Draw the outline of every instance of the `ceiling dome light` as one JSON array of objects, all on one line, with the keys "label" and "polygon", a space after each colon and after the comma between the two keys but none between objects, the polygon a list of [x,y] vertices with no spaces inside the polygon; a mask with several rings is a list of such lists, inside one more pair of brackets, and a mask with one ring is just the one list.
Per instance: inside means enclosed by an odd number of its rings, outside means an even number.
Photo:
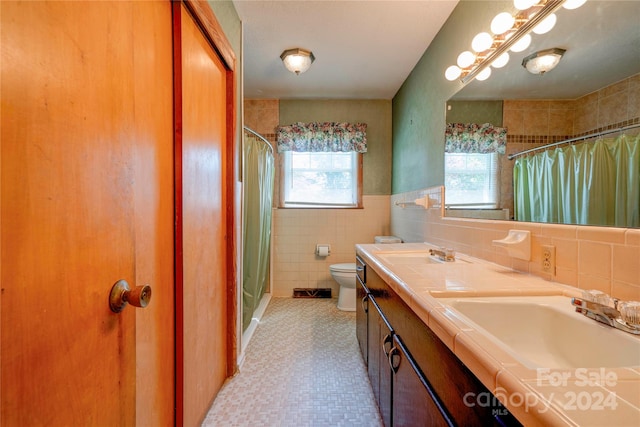
[{"label": "ceiling dome light", "polygon": [[532,38],[530,34],[526,34],[512,46],[510,50],[513,52],[520,52],[528,48],[532,40]]},{"label": "ceiling dome light", "polygon": [[461,68],[466,68],[472,65],[475,61],[475,56],[472,52],[468,51],[464,51],[458,56],[457,61],[457,65]]},{"label": "ceiling dome light", "polygon": [[539,2],[539,0],[514,0],[514,5],[517,9],[522,10],[524,10],[528,9],[533,6]]},{"label": "ceiling dome light", "polygon": [[522,64],[530,73],[534,74],[541,75],[553,69],[560,61],[566,50],[558,48],[554,48],[536,52],[535,53],[524,58]]},{"label": "ceiling dome light", "polygon": [[280,56],[286,69],[298,75],[305,72],[309,69],[315,58],[312,52],[299,48],[285,50]]},{"label": "ceiling dome light", "polygon": [[508,62],[510,58],[508,52],[506,52],[502,54],[496,59],[491,63],[491,67],[496,68],[501,68],[505,66]]},{"label": "ceiling dome light", "polygon": [[460,77],[462,71],[458,66],[454,65],[453,65],[449,67],[448,67],[445,72],[445,78],[450,81],[456,80],[456,79]]},{"label": "ceiling dome light", "polygon": [[476,80],[483,81],[489,78],[491,74],[491,69],[492,68],[488,67],[483,70],[476,76]]},{"label": "ceiling dome light", "polygon": [[481,32],[474,37],[472,41],[472,49],[477,52],[483,52],[491,47],[493,43],[493,39],[489,33],[485,32]]},{"label": "ceiling dome light", "polygon": [[587,0],[565,0],[563,7],[566,9],[573,10],[571,9],[576,9],[582,6]]},{"label": "ceiling dome light", "polygon": [[557,20],[557,16],[555,14],[551,14],[541,22],[533,28],[533,32],[537,34],[544,34],[550,31],[555,25]]},{"label": "ceiling dome light", "polygon": [[494,34],[499,35],[504,33],[512,28],[515,22],[515,18],[510,13],[506,12],[502,12],[494,17],[491,23],[491,30]]}]

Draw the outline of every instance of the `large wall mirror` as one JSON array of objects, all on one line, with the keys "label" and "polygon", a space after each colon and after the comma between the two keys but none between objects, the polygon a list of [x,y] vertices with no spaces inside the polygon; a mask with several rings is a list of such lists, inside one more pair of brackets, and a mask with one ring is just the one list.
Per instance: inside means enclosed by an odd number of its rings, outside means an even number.
[{"label": "large wall mirror", "polygon": [[[561,9],[556,12],[557,22],[554,28],[546,34],[533,34],[532,41],[527,49],[518,53],[510,52],[510,62],[502,68],[493,70],[491,77],[484,81],[473,80],[448,101],[446,107],[447,123],[493,124],[496,128],[507,128],[506,152],[493,159],[478,159],[469,156],[461,161],[450,154],[445,167],[445,188],[446,216],[495,219],[522,219],[522,205],[516,205],[514,218],[514,164],[518,168],[515,158],[508,159],[513,154],[560,141],[575,139],[574,146],[591,143],[600,138],[583,138],[588,135],[609,132],[607,139],[615,139],[623,133],[630,137],[640,134],[640,126],[621,132],[612,131],[640,124],[640,7],[640,1],[603,1],[589,0],[581,7],[574,10]],[[456,176],[456,168],[462,161],[472,164],[483,164],[484,170],[494,170],[494,185],[490,191],[498,192],[496,205],[465,203],[463,195],[456,200],[449,190],[456,182],[466,184],[464,175]],[[535,52],[558,47],[566,51],[556,68],[542,75],[531,74],[522,65],[523,58]],[[638,227],[637,222],[620,224],[591,221],[578,212],[559,220],[554,217],[527,217],[526,221],[623,226]],[[617,202],[613,194],[602,194],[592,206],[601,207]],[[515,12],[512,1],[501,1],[504,11]],[[640,193],[629,210],[640,210]],[[633,177],[626,177],[640,186],[636,168]],[[596,176],[591,174],[580,179],[596,180]],[[564,200],[565,204],[575,206],[574,200]],[[563,143],[555,147],[569,146]]]}]

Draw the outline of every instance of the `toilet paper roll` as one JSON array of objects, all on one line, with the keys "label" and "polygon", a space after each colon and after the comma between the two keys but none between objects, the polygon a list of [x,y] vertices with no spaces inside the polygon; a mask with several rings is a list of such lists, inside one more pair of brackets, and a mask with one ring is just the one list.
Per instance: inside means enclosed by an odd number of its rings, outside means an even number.
[{"label": "toilet paper roll", "polygon": [[317,255],[321,257],[324,257],[329,256],[329,246],[327,245],[317,245],[316,252]]}]

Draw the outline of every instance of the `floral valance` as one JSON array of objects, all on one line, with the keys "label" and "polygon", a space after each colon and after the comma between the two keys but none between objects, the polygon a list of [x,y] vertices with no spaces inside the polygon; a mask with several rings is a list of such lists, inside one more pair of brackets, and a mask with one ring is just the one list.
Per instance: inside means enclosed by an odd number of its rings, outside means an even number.
[{"label": "floral valance", "polygon": [[345,123],[324,122],[320,123],[297,123],[286,126],[279,126],[277,129],[277,142],[278,152],[288,151],[305,152],[344,152],[355,151],[361,153],[367,152],[366,137],[366,129],[367,125],[363,123]]},{"label": "floral valance", "polygon": [[483,124],[463,123],[449,123],[445,133],[445,153],[490,153],[497,152],[504,155],[506,148],[506,142],[507,128],[495,127],[488,123]]}]

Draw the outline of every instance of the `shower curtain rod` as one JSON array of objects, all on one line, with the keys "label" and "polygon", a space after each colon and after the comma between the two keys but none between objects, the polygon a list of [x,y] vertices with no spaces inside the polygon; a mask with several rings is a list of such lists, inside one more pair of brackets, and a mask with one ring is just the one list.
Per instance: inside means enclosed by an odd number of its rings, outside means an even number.
[{"label": "shower curtain rod", "polygon": [[610,134],[640,127],[640,124],[634,124],[636,125],[631,125],[614,129],[597,132],[583,136],[573,138],[553,143],[530,149],[520,152],[508,155],[508,159],[511,160],[517,157],[537,150],[541,150],[546,149],[550,147],[572,142],[593,138]]},{"label": "shower curtain rod", "polygon": [[246,126],[244,126],[243,129],[249,132],[258,138],[262,141],[267,144],[267,145],[270,149],[272,154],[274,153],[274,149],[272,145],[268,140],[258,133]]}]

